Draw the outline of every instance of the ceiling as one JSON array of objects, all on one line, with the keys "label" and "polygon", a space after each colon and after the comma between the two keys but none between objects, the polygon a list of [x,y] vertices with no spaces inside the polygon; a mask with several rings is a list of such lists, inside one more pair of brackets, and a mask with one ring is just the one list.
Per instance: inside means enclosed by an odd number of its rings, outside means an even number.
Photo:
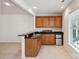
[{"label": "ceiling", "polygon": [[[2,0],[3,1],[2,5],[3,5],[3,8],[4,10],[7,13],[11,12],[12,10],[15,11],[15,14],[16,12],[23,12],[22,10],[24,10],[24,9],[33,14],[32,14],[41,15],[41,14],[61,14],[69,4],[72,0],[64,0],[64,2],[61,2],[60,0]],[[4,5],[4,2],[6,2],[6,1],[9,2],[12,6],[11,7],[7,7]],[[35,5],[37,8],[36,9],[33,8]],[[61,8],[61,6],[64,6],[64,8]],[[22,7],[22,8],[19,8],[18,6]],[[23,9],[21,10],[21,9]],[[8,10],[6,11],[6,10]],[[1,0],[0,0],[1,1]],[[18,7],[18,8],[17,8]],[[9,11],[8,11],[9,10]],[[25,12],[25,11],[24,11]],[[14,12],[13,13],[14,13]]]},{"label": "ceiling", "polygon": [[[22,14],[20,15],[25,14],[29,13],[27,12],[26,11],[26,10],[22,8],[15,3],[14,3],[10,0],[0,0],[0,12],[1,16],[3,14]],[[10,3],[11,6],[6,6],[5,3],[6,2]]]},{"label": "ceiling", "polygon": [[[72,0],[64,0],[64,2],[62,2],[59,0],[25,0],[25,2],[36,14],[43,13],[49,14],[50,13],[62,13],[63,11],[68,5],[71,1]],[[38,9],[33,9],[34,6],[38,7],[36,8]],[[61,6],[64,6],[63,10],[62,8],[61,10]]]}]

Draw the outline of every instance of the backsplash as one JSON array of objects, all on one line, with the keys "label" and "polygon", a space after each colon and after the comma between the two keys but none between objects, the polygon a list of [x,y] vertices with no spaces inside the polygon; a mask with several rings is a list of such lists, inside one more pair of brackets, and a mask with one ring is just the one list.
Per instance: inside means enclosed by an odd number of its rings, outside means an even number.
[{"label": "backsplash", "polygon": [[62,31],[62,29],[60,28],[35,28],[34,31],[40,31],[47,30],[58,31]]}]

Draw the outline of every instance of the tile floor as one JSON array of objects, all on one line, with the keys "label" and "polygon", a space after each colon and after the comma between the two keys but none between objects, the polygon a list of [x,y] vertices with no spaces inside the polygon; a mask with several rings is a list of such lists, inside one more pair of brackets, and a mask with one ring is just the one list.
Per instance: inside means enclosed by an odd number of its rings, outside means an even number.
[{"label": "tile floor", "polygon": [[20,51],[21,51],[20,48],[20,44],[12,43],[0,43],[0,59],[21,59],[20,54],[21,54]]},{"label": "tile floor", "polygon": [[[24,59],[72,59],[68,53],[64,48],[63,46],[52,46],[46,45],[48,46],[42,46],[37,57],[27,57]],[[21,51],[20,44],[10,43],[0,43],[0,59],[21,59]]]},{"label": "tile floor", "polygon": [[47,45],[49,46],[42,46],[38,55],[36,58],[35,57],[31,57],[31,58],[30,57],[26,57],[26,59],[67,59],[72,59],[70,55],[68,53],[64,48],[63,46],[51,46]]}]

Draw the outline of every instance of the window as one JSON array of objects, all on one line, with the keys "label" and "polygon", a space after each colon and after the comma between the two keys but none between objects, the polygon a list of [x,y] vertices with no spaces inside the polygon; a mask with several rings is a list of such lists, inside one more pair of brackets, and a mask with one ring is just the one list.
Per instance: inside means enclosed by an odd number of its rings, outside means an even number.
[{"label": "window", "polygon": [[72,13],[71,13],[69,17],[70,17],[70,23],[69,21],[70,25],[69,24],[70,35],[69,33],[70,38],[69,43],[73,45],[75,47],[79,49],[79,9],[77,9],[77,10]]}]

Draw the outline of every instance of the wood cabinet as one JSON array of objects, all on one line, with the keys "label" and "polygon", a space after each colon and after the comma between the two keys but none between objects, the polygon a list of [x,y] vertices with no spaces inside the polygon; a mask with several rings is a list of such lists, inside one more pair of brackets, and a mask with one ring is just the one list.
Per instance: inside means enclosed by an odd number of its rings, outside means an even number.
[{"label": "wood cabinet", "polygon": [[26,38],[25,41],[25,56],[28,57],[33,57],[37,56],[38,53],[41,45],[39,44],[41,44],[40,39],[34,39]]},{"label": "wood cabinet", "polygon": [[[56,33],[51,33],[51,34],[41,34],[41,36],[37,38],[37,37],[36,38],[25,38],[25,55],[26,57],[36,57],[38,55],[38,53],[41,47],[41,45],[57,45],[57,43],[58,41],[55,40],[60,40],[61,39],[61,42],[63,46],[63,34],[61,34],[62,37],[61,38],[58,38],[56,37]],[[60,43],[58,43],[58,46]],[[59,35],[59,34],[58,34]],[[60,42],[60,41],[59,42]]]},{"label": "wood cabinet", "polygon": [[43,21],[42,19],[43,23],[43,27],[49,27],[49,18],[47,17],[42,17]]},{"label": "wood cabinet", "polygon": [[49,27],[55,27],[55,17],[53,16],[52,15],[49,19]]},{"label": "wood cabinet", "polygon": [[46,44],[51,45],[55,45],[56,44],[55,35],[55,34],[44,34],[42,35],[41,44],[45,44],[48,45]]},{"label": "wood cabinet", "polygon": [[37,27],[44,28],[61,28],[62,26],[62,17],[60,16],[36,16],[36,27],[39,28]]},{"label": "wood cabinet", "polygon": [[55,27],[60,28],[62,28],[62,17],[60,16],[55,16]]},{"label": "wood cabinet", "polygon": [[43,25],[43,17],[36,17],[36,25],[35,23],[36,27],[42,27]]}]

